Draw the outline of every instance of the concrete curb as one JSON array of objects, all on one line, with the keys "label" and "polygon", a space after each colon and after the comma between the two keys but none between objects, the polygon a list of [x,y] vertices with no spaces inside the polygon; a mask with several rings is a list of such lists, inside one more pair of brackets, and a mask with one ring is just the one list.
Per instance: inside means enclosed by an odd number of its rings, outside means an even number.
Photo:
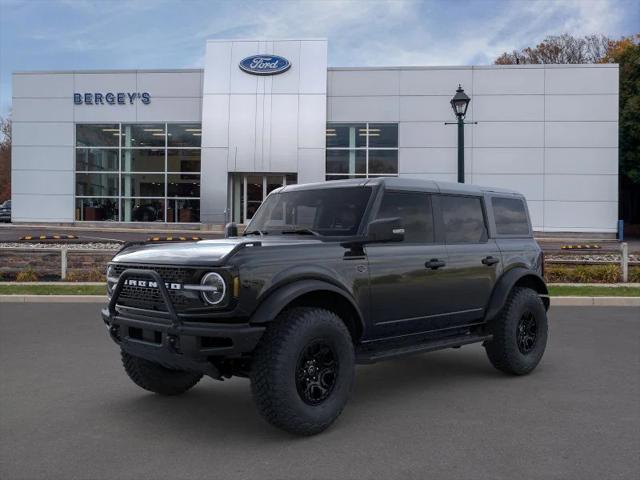
[{"label": "concrete curb", "polygon": [[[106,304],[108,300],[106,295],[0,295],[0,303],[87,303]],[[551,297],[551,306],[635,306],[640,307],[640,297],[587,297],[568,296],[564,297]]]}]

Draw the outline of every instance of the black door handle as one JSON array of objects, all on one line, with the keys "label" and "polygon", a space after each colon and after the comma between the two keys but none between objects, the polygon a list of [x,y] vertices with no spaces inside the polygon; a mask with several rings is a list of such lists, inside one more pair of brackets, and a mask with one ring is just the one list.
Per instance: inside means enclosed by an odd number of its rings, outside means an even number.
[{"label": "black door handle", "polygon": [[431,259],[425,263],[425,268],[429,268],[434,270],[444,266],[447,264],[445,262],[434,258],[435,259]]},{"label": "black door handle", "polygon": [[488,256],[484,258],[483,257],[482,262],[483,264],[489,266],[496,264],[499,262],[499,259],[491,256]]}]

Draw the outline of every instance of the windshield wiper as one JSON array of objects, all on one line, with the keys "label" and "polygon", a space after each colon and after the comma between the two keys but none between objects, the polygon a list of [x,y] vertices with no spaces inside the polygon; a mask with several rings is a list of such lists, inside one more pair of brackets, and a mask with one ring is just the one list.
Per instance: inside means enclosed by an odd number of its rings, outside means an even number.
[{"label": "windshield wiper", "polygon": [[311,229],[305,227],[301,227],[299,228],[293,228],[289,230],[285,230],[280,232],[282,234],[293,234],[308,235],[319,236],[321,235],[317,232]]}]

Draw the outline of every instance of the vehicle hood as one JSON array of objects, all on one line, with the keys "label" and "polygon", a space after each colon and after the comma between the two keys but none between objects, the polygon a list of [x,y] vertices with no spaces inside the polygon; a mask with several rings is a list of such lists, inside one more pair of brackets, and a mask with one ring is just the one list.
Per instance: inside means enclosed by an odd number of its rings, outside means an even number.
[{"label": "vehicle hood", "polygon": [[169,243],[149,243],[133,245],[124,248],[114,256],[112,261],[123,263],[175,265],[202,266],[214,266],[223,264],[237,252],[245,248],[267,248],[271,247],[304,244],[320,244],[321,240],[300,236],[289,236],[279,235],[268,238],[264,237],[239,237],[191,242]]}]

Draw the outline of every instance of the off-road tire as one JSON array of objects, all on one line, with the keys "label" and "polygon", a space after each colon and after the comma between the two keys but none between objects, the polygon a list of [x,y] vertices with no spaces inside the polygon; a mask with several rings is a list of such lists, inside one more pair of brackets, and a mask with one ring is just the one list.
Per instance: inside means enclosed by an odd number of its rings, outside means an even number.
[{"label": "off-road tire", "polygon": [[[528,374],[538,365],[545,351],[548,335],[548,325],[546,312],[543,302],[534,290],[527,288],[516,287],[511,292],[504,307],[498,316],[488,325],[493,336],[492,340],[485,344],[486,352],[490,361],[495,368],[509,374],[520,375]],[[536,325],[536,338],[529,352],[523,353],[518,345],[518,329],[521,321],[528,311],[532,314]]]},{"label": "off-road tire", "polygon": [[[255,351],[250,377],[252,393],[259,412],[270,424],[291,433],[301,435],[313,435],[321,432],[331,425],[341,413],[347,401],[353,383],[354,371],[354,350],[350,333],[340,318],[332,312],[324,309],[312,307],[297,307],[284,311],[270,324]],[[299,373],[299,363],[307,350],[315,342],[320,342],[330,347],[336,359],[337,373],[334,378],[333,386],[328,396],[318,404],[309,404],[303,400],[303,394],[299,393],[296,374]]]},{"label": "off-road tire", "polygon": [[200,373],[172,370],[150,361],[130,355],[122,350],[121,353],[122,362],[125,370],[129,377],[135,384],[144,389],[161,395],[165,395],[169,396],[182,394],[197,384],[202,377]]}]

